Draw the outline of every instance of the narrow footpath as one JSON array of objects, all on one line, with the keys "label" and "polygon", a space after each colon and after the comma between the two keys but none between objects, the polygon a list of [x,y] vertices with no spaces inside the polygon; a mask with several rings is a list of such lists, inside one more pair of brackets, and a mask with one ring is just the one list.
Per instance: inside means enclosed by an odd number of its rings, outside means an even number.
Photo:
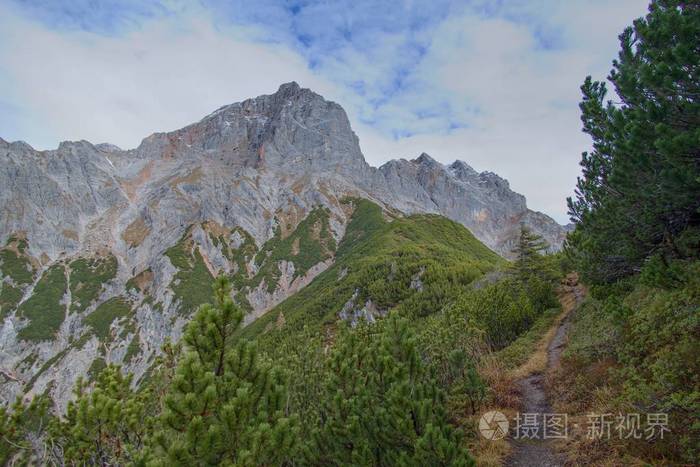
[{"label": "narrow footpath", "polygon": [[552,409],[547,399],[544,383],[546,373],[557,367],[560,361],[570,323],[571,312],[579,305],[585,294],[584,288],[578,282],[577,276],[570,274],[562,285],[559,298],[562,306],[562,318],[555,323],[556,331],[547,335],[552,337],[546,347],[546,368],[542,371],[535,371],[515,382],[521,395],[521,414],[537,414],[536,428],[528,430],[533,435],[528,439],[515,439],[511,440],[512,448],[512,453],[505,463],[506,466],[541,466],[545,467],[556,466],[564,466],[564,461],[555,452],[552,445],[553,440],[544,438],[543,414],[552,414]]}]

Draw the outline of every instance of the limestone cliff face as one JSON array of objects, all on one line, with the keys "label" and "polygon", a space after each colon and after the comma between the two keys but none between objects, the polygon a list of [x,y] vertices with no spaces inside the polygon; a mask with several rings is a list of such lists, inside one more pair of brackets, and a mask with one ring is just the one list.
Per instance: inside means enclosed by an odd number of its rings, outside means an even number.
[{"label": "limestone cliff face", "polygon": [[[397,213],[438,213],[466,225],[484,244],[507,256],[521,221],[545,237],[555,250],[560,247],[566,231],[546,215],[528,210],[524,197],[510,190],[508,182],[489,172],[479,173],[460,160],[446,167],[424,154],[414,160],[393,160],[376,169],[367,165],[343,108],[291,82],[274,93],[223,107],[198,122],[176,131],[149,135],[136,149],[124,150],[108,144],[94,145],[85,141],[63,143],[55,150],[38,152],[25,143],[0,141],[0,377],[0,399],[9,400],[17,394],[49,392],[63,410],[76,377],[107,362],[122,363],[139,378],[144,375],[165,339],[177,339],[190,313],[208,294],[207,281],[221,270],[235,277],[236,299],[256,317],[302,287],[332,263],[336,244],[342,239],[349,214],[343,198],[365,197]],[[51,319],[36,314],[43,305]]]}]

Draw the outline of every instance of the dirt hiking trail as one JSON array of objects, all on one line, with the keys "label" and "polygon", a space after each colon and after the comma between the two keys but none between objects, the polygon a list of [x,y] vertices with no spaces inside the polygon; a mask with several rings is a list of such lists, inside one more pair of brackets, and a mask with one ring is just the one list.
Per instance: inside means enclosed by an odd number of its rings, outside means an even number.
[{"label": "dirt hiking trail", "polygon": [[[560,289],[559,299],[562,306],[562,315],[544,339],[551,338],[546,346],[546,365],[543,372],[540,367],[515,382],[521,396],[521,414],[537,414],[537,426],[530,432],[537,432],[529,439],[515,439],[511,440],[512,452],[504,464],[507,466],[561,466],[565,464],[563,459],[557,455],[552,446],[552,439],[544,439],[543,414],[553,413],[547,398],[544,386],[545,374],[559,365],[561,354],[566,343],[567,332],[570,326],[570,319],[571,313],[584,298],[585,290],[578,282],[576,274],[570,274],[564,281]],[[530,363],[527,367],[534,368],[538,365]],[[544,359],[545,354],[538,357]],[[534,354],[532,360],[537,358]]]}]

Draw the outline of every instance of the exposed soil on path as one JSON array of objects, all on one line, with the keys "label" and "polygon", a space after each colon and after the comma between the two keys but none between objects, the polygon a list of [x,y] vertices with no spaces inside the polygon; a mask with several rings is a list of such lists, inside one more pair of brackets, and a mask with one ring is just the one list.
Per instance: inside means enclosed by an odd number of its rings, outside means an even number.
[{"label": "exposed soil on path", "polygon": [[[536,428],[530,430],[531,436],[526,439],[513,439],[511,442],[513,450],[511,455],[505,462],[505,466],[564,466],[564,460],[553,450],[552,439],[544,438],[543,414],[551,414],[552,410],[547,398],[544,386],[545,373],[538,371],[515,382],[521,395],[521,405],[520,414],[536,414],[537,420]],[[556,323],[557,328],[546,348],[547,362],[545,372],[549,372],[559,364],[562,351],[565,345],[567,333],[570,323],[570,314],[577,306],[584,297],[584,288],[578,284],[576,275],[569,275],[562,285],[559,298],[562,305],[562,312],[563,318]]]}]

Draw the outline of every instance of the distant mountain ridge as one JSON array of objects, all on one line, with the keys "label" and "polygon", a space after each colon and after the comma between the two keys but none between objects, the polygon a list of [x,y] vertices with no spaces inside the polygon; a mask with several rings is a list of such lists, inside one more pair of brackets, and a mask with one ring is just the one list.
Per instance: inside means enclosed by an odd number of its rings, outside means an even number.
[{"label": "distant mountain ridge", "polygon": [[507,181],[489,172],[478,173],[461,160],[445,167],[424,153],[414,160],[393,160],[377,168],[367,165],[343,108],[292,82],[273,93],[223,107],[194,124],[169,133],[154,133],[132,150],[82,141],[61,143],[56,150],[36,151],[25,143],[0,141],[0,312],[0,370],[6,381],[0,384],[0,395],[7,400],[17,394],[49,391],[61,405],[68,399],[75,378],[100,364],[118,361],[141,378],[165,339],[177,339],[193,308],[208,297],[208,281],[221,270],[235,277],[237,299],[255,318],[308,284],[333,263],[336,246],[343,237],[350,214],[344,198],[367,198],[393,215],[435,212],[462,224],[491,249],[507,257],[522,222],[559,249],[567,232],[550,217],[527,209],[525,198],[510,189]]},{"label": "distant mountain ridge", "polygon": [[[176,175],[200,163],[214,165],[216,160],[232,175],[246,176],[276,173],[284,180],[293,177],[325,178],[336,181],[350,191],[358,192],[385,205],[407,212],[436,212],[461,222],[492,249],[507,256],[510,224],[524,222],[545,236],[555,249],[562,244],[564,229],[546,215],[528,210],[523,196],[511,191],[507,181],[490,172],[478,173],[461,160],[445,167],[424,153],[415,160],[392,160],[377,169],[367,165],[345,112],[340,106],[294,83],[286,83],[275,93],[222,107],[196,123],[170,133],[156,133],[144,139],[137,149],[125,151],[106,143],[93,145],[86,141],[62,142],[56,150],[36,151],[24,142],[8,143],[0,139],[3,189],[0,193],[5,206],[25,207],[35,203],[43,190],[57,203],[43,210],[63,214],[62,219],[76,228],[81,240],[86,229],[75,217],[93,218],[106,209],[104,202],[111,206],[130,201],[157,176],[153,167]],[[23,216],[10,215],[4,209],[0,229],[0,239],[18,230],[34,231],[37,242],[52,250],[76,250],[78,241],[62,241],[56,234],[32,228],[41,214],[34,209],[22,211]],[[60,204],[61,199],[77,199],[78,207]],[[46,181],[48,186],[40,190],[34,183]],[[118,183],[99,183],[111,178]]]}]

